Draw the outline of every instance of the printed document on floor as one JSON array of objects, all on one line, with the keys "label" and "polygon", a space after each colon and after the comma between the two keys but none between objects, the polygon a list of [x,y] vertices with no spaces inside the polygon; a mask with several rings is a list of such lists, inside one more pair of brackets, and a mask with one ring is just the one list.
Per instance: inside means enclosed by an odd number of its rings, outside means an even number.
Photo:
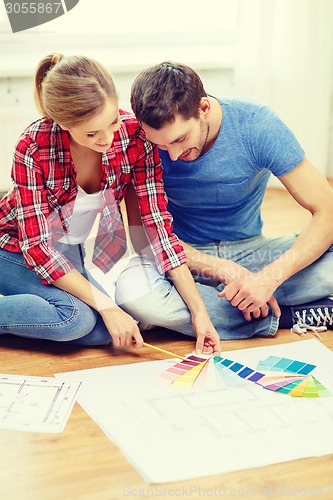
[{"label": "printed document on floor", "polygon": [[[303,364],[311,374],[313,385],[323,389],[316,392],[316,397],[294,397],[281,386],[283,392],[268,390],[258,383],[234,374],[239,383],[230,384],[231,377],[221,377],[212,359],[204,382],[189,390],[174,389],[172,384],[160,384],[160,375],[180,361],[174,359],[108,367],[58,374],[62,379],[83,381],[78,397],[78,402],[120,449],[147,482],[154,483],[178,481],[256,467],[308,457],[333,453],[333,396],[333,353],[316,340],[312,339],[274,346],[267,344],[259,348],[222,352],[223,357],[235,362],[232,366],[241,373],[255,371],[257,366],[265,366],[273,361],[281,367],[285,358],[299,369]],[[291,377],[292,383],[297,386],[297,374],[283,374]]]}]

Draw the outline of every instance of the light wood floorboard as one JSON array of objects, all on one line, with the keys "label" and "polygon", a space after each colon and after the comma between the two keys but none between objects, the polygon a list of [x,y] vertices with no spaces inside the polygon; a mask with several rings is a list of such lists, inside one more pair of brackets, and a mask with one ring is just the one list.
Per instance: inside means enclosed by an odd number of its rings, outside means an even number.
[{"label": "light wood floorboard", "polygon": [[[0,430],[0,500],[56,500],[60,499],[99,500],[116,500],[124,498],[128,487],[139,497],[139,490],[148,493],[149,487],[117,448],[87,414],[76,404],[64,432],[58,435]],[[333,490],[328,491],[327,486],[332,484],[333,455],[285,463],[178,483],[167,484],[168,489],[195,486],[207,491],[216,490],[254,492],[256,498],[287,498],[301,495],[303,490],[308,492],[307,496],[314,498],[333,498]],[[45,376],[51,376],[58,372],[161,359],[162,355],[145,348],[135,351],[110,348],[90,348],[80,349],[49,342],[39,342],[5,336],[0,338],[0,373]],[[270,189],[266,195],[263,207],[263,215],[265,222],[265,234],[275,236],[301,230],[309,215],[297,206],[285,191]],[[180,354],[189,353],[193,348],[193,340],[166,330],[156,330],[145,335],[145,340]],[[228,350],[303,341],[297,336],[286,330],[280,330],[274,338],[224,342],[222,348]],[[323,343],[333,350],[333,336],[331,331],[325,334]],[[284,496],[278,493],[284,488],[295,488],[296,494]],[[311,490],[322,487],[323,494],[311,495]]]}]

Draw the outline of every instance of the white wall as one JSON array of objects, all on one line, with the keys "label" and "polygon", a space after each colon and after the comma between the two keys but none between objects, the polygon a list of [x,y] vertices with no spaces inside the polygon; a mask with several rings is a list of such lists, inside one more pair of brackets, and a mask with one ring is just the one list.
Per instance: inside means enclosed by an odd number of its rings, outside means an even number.
[{"label": "white wall", "polygon": [[61,37],[55,34],[19,34],[15,41],[8,46],[8,40],[12,40],[12,34],[0,38],[0,191],[6,190],[10,185],[10,172],[13,148],[20,132],[38,116],[33,100],[33,78],[37,64],[46,53],[61,52],[65,54],[84,54],[100,61],[112,72],[118,90],[120,107],[130,109],[129,99],[131,84],[139,71],[153,64],[166,60],[183,61],[195,68],[201,75],[207,88],[212,92],[231,94],[234,90],[234,41],[228,34],[222,37],[214,33],[206,32],[203,40],[197,38],[195,33],[188,33],[185,41],[182,33],[174,33],[171,40],[167,40],[163,37],[152,41],[151,36],[142,34],[139,36],[132,34],[124,40],[115,38],[112,34],[107,33],[90,36],[65,34]]},{"label": "white wall", "polygon": [[[0,191],[8,187],[12,150],[19,132],[37,116],[32,97],[33,91],[33,73],[38,62],[47,52],[59,51],[68,54],[82,53],[96,58],[106,65],[113,74],[119,91],[120,105],[128,109],[130,86],[137,73],[143,68],[166,59],[188,63],[200,73],[208,91],[216,95],[237,95],[246,96],[268,104],[284,119],[299,139],[311,160],[327,175],[333,176],[333,109],[332,105],[333,83],[333,2],[328,0],[207,0],[205,5],[195,0],[190,11],[194,21],[186,19],[186,29],[182,31],[183,16],[178,16],[173,26],[169,19],[178,12],[169,5],[168,16],[158,15],[161,31],[148,31],[153,27],[140,21],[140,33],[114,34],[114,26],[111,22],[109,32],[99,33],[53,33],[35,34],[29,31],[16,34],[0,34],[0,117],[12,113],[15,123],[0,130]],[[88,0],[79,0],[82,9],[89,4]],[[75,7],[68,15],[75,16],[78,11]],[[83,28],[77,22],[76,31]],[[45,26],[54,26],[52,22]]]},{"label": "white wall", "polygon": [[332,112],[333,28],[333,2],[329,0],[250,0],[241,0],[239,31],[244,35],[238,38],[238,56],[236,60],[236,88],[240,93],[244,93],[271,106],[295,133],[311,161],[325,174],[331,172],[330,141],[332,145]]}]

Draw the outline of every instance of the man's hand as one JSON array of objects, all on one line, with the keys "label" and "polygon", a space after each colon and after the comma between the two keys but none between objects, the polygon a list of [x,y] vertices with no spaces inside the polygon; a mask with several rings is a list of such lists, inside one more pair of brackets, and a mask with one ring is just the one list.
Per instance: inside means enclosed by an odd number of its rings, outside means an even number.
[{"label": "man's hand", "polygon": [[281,313],[279,306],[273,294],[275,289],[272,280],[264,278],[261,273],[253,273],[243,268],[243,276],[227,283],[222,292],[218,293],[218,297],[225,297],[233,306],[237,307],[243,314],[245,319],[249,321],[252,317],[256,318],[260,317],[267,317],[269,309],[268,308],[268,304],[270,305],[275,316],[279,317]]}]

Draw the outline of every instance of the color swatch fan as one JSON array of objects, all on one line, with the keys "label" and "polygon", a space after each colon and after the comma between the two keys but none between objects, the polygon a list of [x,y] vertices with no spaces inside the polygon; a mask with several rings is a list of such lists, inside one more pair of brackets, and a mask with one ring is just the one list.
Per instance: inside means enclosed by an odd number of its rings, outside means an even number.
[{"label": "color swatch fan", "polygon": [[287,358],[283,358],[271,356],[263,360],[258,363],[258,369],[265,371],[265,376],[257,382],[266,389],[296,397],[314,398],[323,397],[329,397],[333,395],[313,376],[309,374],[317,367],[315,365]]},{"label": "color swatch fan", "polygon": [[191,355],[184,360],[171,367],[161,374],[158,378],[160,382],[166,385],[172,385],[173,388],[181,390],[190,390],[195,383],[197,386],[204,385],[205,377],[207,372],[209,359]]},{"label": "color swatch fan", "polygon": [[254,383],[268,390],[279,393],[287,394],[291,396],[298,397],[314,398],[321,397],[328,397],[332,395],[317,379],[310,374],[316,367],[315,365],[286,358],[271,356],[259,362],[256,370],[229,359],[218,356],[214,356],[214,362],[220,376],[225,377],[226,370],[230,370],[234,374],[243,379]]},{"label": "color swatch fan", "polygon": [[[257,369],[251,368],[239,362],[219,356],[215,356],[212,361],[216,376],[222,381],[225,388],[243,386],[251,382],[267,390],[295,397],[314,398],[332,396],[332,393],[310,373],[317,367],[315,365],[287,358],[269,356],[258,363]],[[193,355],[169,368],[158,377],[159,382],[168,385],[177,390],[189,390],[195,387],[204,387],[208,378],[209,359]]]}]

